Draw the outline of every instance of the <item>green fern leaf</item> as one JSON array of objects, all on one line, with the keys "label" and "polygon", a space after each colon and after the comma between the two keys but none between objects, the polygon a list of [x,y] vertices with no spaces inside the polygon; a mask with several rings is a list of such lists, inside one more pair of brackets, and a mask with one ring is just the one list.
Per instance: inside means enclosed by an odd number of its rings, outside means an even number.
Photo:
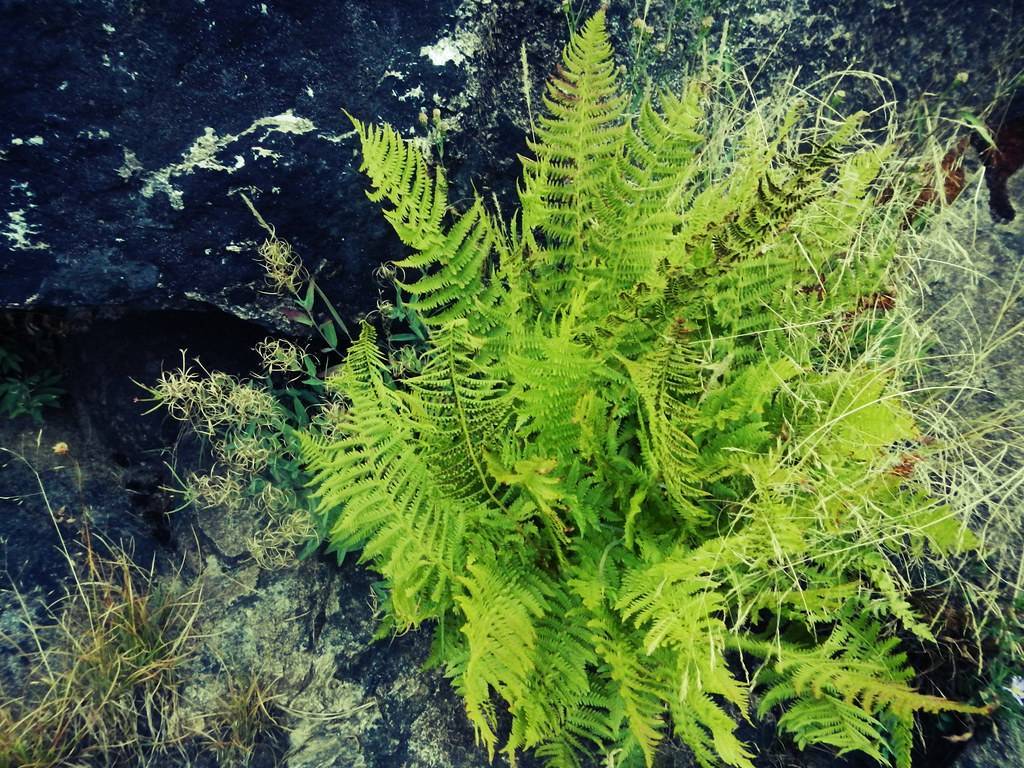
[{"label": "green fern leaf", "polygon": [[[517,212],[506,222],[474,193],[463,212],[452,210],[445,174],[394,129],[354,121],[370,191],[408,252],[395,266],[400,305],[420,322],[417,344],[398,353],[407,365],[388,367],[367,324],[329,385],[340,405],[300,442],[332,548],[355,552],[383,576],[387,630],[435,622],[432,658],[454,680],[480,743],[510,760],[529,749],[553,768],[581,768],[598,752],[625,765],[653,765],[666,734],[675,733],[703,766],[750,768],[753,754],[738,734],[754,686],[761,686],[760,715],[782,708],[779,726],[800,747],[820,745],[908,768],[914,714],[981,710],[917,691],[893,630],[898,625],[931,643],[931,630],[911,606],[911,576],[902,561],[964,552],[977,542],[928,478],[902,453],[921,436],[912,394],[903,382],[913,341],[903,316],[875,310],[881,290],[900,281],[903,215],[876,194],[891,147],[874,145],[860,127],[864,114],[829,125],[813,125],[799,100],[736,109],[723,74],[708,70],[681,89],[638,98],[635,113],[621,93],[602,10],[569,42],[527,146]],[[765,662],[752,679],[737,655]]]}]

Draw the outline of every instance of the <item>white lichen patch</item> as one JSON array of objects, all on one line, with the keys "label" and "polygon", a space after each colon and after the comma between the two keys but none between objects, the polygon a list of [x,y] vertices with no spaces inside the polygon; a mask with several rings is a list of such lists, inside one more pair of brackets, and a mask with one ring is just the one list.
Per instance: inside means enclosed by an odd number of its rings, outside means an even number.
[{"label": "white lichen patch", "polygon": [[224,250],[233,253],[244,253],[251,252],[259,246],[255,241],[250,240],[246,240],[241,242],[231,242],[224,246]]},{"label": "white lichen patch", "polygon": [[[257,140],[264,141],[273,133],[294,134],[304,134],[315,130],[316,126],[311,120],[294,114],[291,109],[283,113],[258,119],[240,133],[220,135],[211,127],[207,126],[204,131],[183,154],[181,161],[164,167],[147,175],[141,191],[144,197],[150,198],[159,192],[167,196],[173,209],[179,210],[184,207],[182,192],[172,184],[175,177],[194,173],[198,169],[209,170],[231,174],[245,166],[245,158],[238,153],[229,160],[221,160],[221,153],[230,145],[244,137],[262,130],[264,134]],[[256,153],[257,157],[276,157],[276,153],[259,147],[265,154]],[[126,160],[130,152],[126,149]]]},{"label": "white lichen patch", "polygon": [[305,688],[290,702],[296,713],[295,720],[289,729],[289,765],[298,768],[316,768],[327,765],[347,765],[353,768],[367,768],[370,764],[360,740],[381,725],[382,714],[378,701],[357,682],[335,679],[336,668],[331,654],[324,654],[313,662],[307,673]]},{"label": "white lichen patch", "polygon": [[126,148],[123,148],[124,162],[115,172],[123,179],[128,179],[137,173],[143,170],[143,166],[138,160],[134,152]]},{"label": "white lichen patch", "polygon": [[761,26],[772,26],[777,25],[782,17],[780,13],[776,12],[760,12],[752,15],[750,18],[751,23]]},{"label": "white lichen patch", "polygon": [[460,26],[452,36],[445,36],[432,45],[424,46],[420,48],[420,55],[426,57],[436,66],[443,66],[450,63],[460,66],[473,56],[480,47],[481,42],[478,34],[468,28]]},{"label": "white lichen patch", "polygon": [[342,143],[356,136],[357,132],[354,129],[341,134],[318,133],[318,137],[332,143]]},{"label": "white lichen patch", "polygon": [[268,158],[276,161],[282,157],[281,154],[273,150],[257,145],[251,148],[253,156],[256,158]]},{"label": "white lichen patch", "polygon": [[[224,295],[228,291],[224,290],[216,294],[208,294],[197,291],[184,291],[184,297],[190,301],[215,307],[226,313],[243,320],[261,321],[267,319],[265,311],[256,305],[248,304],[237,304]],[[255,295],[263,286],[258,282],[249,282],[236,286],[241,290],[249,290]],[[229,260],[225,255],[218,260],[220,265],[225,266]],[[231,535],[245,536],[245,532],[235,532]],[[212,255],[212,251],[207,251],[207,255]]]},{"label": "white lichen patch", "polygon": [[295,115],[290,109],[285,112],[275,116],[262,118],[254,122],[252,126],[238,136],[244,135],[251,131],[262,127],[268,129],[264,134],[264,138],[275,132],[298,134],[303,134],[315,130],[316,126],[311,120]]},{"label": "white lichen patch", "polygon": [[436,66],[443,66],[450,62],[458,65],[463,63],[466,58],[465,54],[456,46],[455,41],[447,37],[443,37],[433,45],[421,47],[420,55],[429,58],[432,63]]},{"label": "white lichen patch", "polygon": [[395,94],[397,99],[404,102],[412,99],[416,100],[420,100],[423,98],[424,94],[422,86],[418,86],[411,89],[400,95]]},{"label": "white lichen patch", "polygon": [[38,234],[38,228],[27,221],[25,209],[7,211],[8,222],[2,233],[10,242],[10,249],[15,250],[44,250],[50,248],[49,244],[42,241],[33,240]]},{"label": "white lichen patch", "polygon": [[89,129],[78,130],[76,136],[79,138],[85,138],[89,140],[104,140],[110,138],[110,133],[105,129],[99,129],[96,131]]}]

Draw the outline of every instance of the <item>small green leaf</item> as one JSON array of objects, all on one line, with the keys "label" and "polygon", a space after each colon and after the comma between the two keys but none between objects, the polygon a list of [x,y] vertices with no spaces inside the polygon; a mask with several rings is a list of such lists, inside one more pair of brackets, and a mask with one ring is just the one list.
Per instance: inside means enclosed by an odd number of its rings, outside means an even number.
[{"label": "small green leaf", "polygon": [[971,127],[986,143],[989,149],[996,149],[997,145],[995,140],[985,123],[978,117],[968,110],[962,110],[960,114],[961,119]]},{"label": "small green leaf", "polygon": [[304,298],[300,301],[297,302],[301,308],[305,310],[307,313],[312,311],[313,306],[315,299],[315,292],[316,288],[315,281],[311,279],[309,282]]},{"label": "small green leaf", "polygon": [[325,340],[332,350],[337,348],[338,342],[337,334],[334,323],[330,320],[327,320],[318,327]]},{"label": "small green leaf", "polygon": [[292,402],[293,412],[296,418],[297,423],[299,427],[306,427],[309,423],[309,419],[304,405],[298,397],[292,395]]}]

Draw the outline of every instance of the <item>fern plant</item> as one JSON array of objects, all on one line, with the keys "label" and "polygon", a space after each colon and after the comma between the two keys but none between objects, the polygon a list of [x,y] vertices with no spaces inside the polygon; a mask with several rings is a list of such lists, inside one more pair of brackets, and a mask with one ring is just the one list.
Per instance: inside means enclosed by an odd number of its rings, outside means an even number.
[{"label": "fern plant", "polygon": [[385,631],[433,625],[433,655],[460,692],[479,741],[512,761],[527,748],[557,768],[582,766],[588,754],[614,755],[614,765],[652,765],[659,745],[670,733],[689,745],[701,766],[752,766],[752,749],[737,736],[737,721],[752,717],[751,692],[762,689],[756,712],[781,711],[779,727],[797,742],[863,752],[886,764],[909,767],[915,713],[979,709],[915,691],[899,634],[933,642],[929,625],[910,603],[906,563],[971,549],[972,535],[932,487],[924,435],[901,377],[911,342],[890,307],[898,280],[905,211],[898,193],[880,199],[877,178],[892,148],[866,140],[859,115],[827,125],[808,125],[803,102],[751,111],[747,119],[717,105],[713,76],[694,77],[680,93],[656,92],[629,113],[600,11],[569,42],[530,139],[516,215],[505,221],[479,196],[461,213],[452,213],[445,176],[392,128],[354,121],[370,191],[410,254],[395,265],[397,286],[428,335],[419,363],[400,376],[387,364],[373,327],[366,322],[328,386],[342,401],[328,435],[305,433],[302,449],[334,551],[359,553],[384,578]]}]

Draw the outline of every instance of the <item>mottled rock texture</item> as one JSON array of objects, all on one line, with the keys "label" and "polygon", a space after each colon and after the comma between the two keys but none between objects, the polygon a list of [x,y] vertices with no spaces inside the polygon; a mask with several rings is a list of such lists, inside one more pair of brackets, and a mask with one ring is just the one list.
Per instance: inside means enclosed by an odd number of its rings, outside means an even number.
[{"label": "mottled rock texture", "polygon": [[[97,0],[4,0],[0,13],[0,307],[127,306],[150,309],[215,307],[274,327],[287,325],[274,300],[263,293],[253,247],[262,235],[238,194],[248,192],[282,236],[292,241],[347,316],[372,309],[379,295],[372,268],[397,254],[395,241],[364,197],[344,109],[365,119],[389,120],[410,135],[427,136],[418,116],[439,108],[444,127],[443,160],[461,190],[509,192],[526,120],[519,52],[525,44],[536,95],[568,31],[561,0],[296,0],[292,2]],[[716,45],[727,23],[734,57],[760,70],[754,84],[765,87],[785,71],[800,67],[802,82],[812,82],[824,72],[849,67],[875,71],[893,81],[882,97],[911,98],[948,89],[959,71],[982,93],[1001,65],[1009,29],[1020,20],[1014,3],[911,0],[829,3],[804,0],[741,0],[735,3],[691,0],[617,1],[610,6],[624,64],[636,54],[633,21],[646,5],[652,35],[642,49],[643,66],[661,81],[670,81],[702,39]],[[844,83],[852,104],[882,99],[866,81]],[[575,0],[573,12],[584,18],[597,4]]]}]

